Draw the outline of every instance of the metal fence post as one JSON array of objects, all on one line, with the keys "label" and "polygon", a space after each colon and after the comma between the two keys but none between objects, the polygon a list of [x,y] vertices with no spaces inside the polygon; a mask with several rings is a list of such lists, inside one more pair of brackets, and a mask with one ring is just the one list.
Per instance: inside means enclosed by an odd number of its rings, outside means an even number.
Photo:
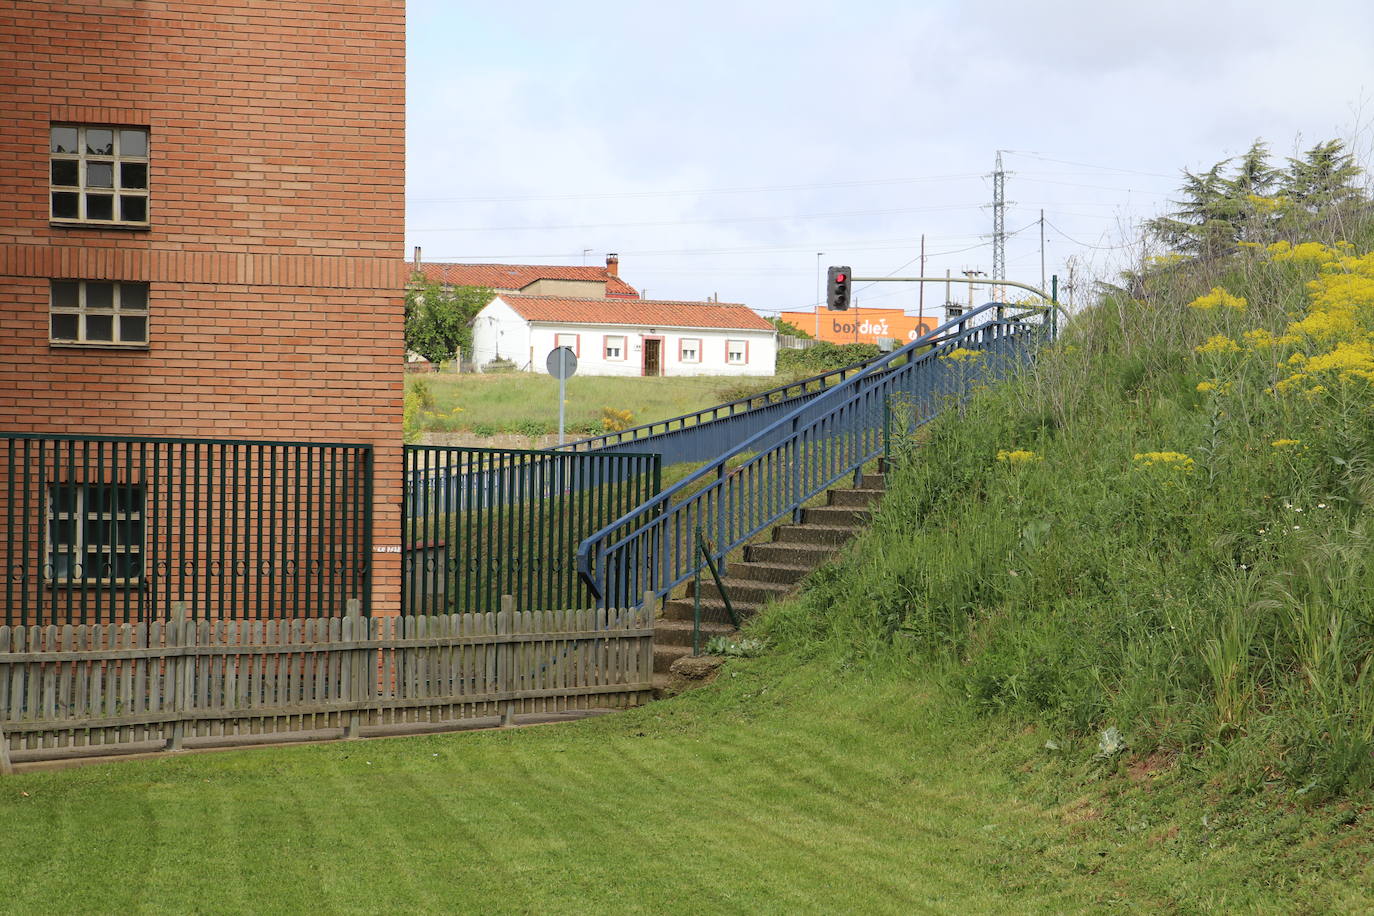
[{"label": "metal fence post", "polygon": [[[513,642],[502,642],[500,646],[498,672],[502,693],[513,694],[516,689],[517,680],[515,673],[515,646]],[[497,618],[497,635],[502,636],[511,636],[514,631],[515,599],[510,595],[502,595],[501,600],[501,608]],[[514,725],[515,705],[515,697],[509,697],[504,704],[501,719],[501,727],[510,727]]]}]

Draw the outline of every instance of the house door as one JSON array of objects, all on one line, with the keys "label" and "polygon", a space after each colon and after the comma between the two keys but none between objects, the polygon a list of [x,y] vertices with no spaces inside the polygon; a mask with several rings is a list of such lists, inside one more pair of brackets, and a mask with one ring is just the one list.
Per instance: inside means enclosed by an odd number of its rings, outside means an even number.
[{"label": "house door", "polygon": [[643,343],[643,376],[658,376],[662,374],[662,338],[644,338]]}]

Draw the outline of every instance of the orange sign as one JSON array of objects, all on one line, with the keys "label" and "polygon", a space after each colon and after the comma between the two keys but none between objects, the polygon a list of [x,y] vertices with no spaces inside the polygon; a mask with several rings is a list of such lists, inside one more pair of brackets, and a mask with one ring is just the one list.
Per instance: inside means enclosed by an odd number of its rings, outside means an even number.
[{"label": "orange sign", "polygon": [[819,339],[839,344],[848,343],[862,343],[877,344],[880,338],[895,338],[899,347],[934,329],[940,322],[933,313],[921,317],[906,314],[902,309],[855,308],[845,311],[832,311],[819,307],[815,312],[782,312],[780,317]]}]

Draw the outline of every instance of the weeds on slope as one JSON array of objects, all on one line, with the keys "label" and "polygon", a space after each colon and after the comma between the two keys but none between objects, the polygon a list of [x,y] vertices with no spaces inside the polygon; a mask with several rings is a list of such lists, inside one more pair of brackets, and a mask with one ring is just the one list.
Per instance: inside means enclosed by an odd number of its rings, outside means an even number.
[{"label": "weeds on slope", "polygon": [[1374,230],[1363,224],[1353,240],[1251,247],[1220,266],[1162,269],[1150,275],[1135,299],[1119,295],[1076,319],[1033,370],[930,425],[912,462],[898,473],[871,534],[840,564],[821,574],[806,601],[767,622],[770,635],[790,646],[830,644],[869,657],[897,650],[915,664],[945,663],[957,693],[979,708],[1041,720],[1072,740],[1116,728],[1117,750],[1181,752],[1243,788],[1278,782],[1314,798],[1368,790],[1374,783],[1374,374],[1374,254],[1362,255]]}]

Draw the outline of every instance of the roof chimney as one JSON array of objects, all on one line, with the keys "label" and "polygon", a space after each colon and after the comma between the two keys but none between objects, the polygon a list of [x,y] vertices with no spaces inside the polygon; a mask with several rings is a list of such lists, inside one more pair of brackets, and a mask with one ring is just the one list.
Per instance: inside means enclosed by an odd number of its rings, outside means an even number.
[{"label": "roof chimney", "polygon": [[421,246],[417,245],[414,248],[414,265],[418,268],[421,263]]},{"label": "roof chimney", "polygon": [[619,277],[618,271],[619,261],[618,254],[614,253],[608,253],[606,259],[606,265],[607,273],[612,277]]}]

